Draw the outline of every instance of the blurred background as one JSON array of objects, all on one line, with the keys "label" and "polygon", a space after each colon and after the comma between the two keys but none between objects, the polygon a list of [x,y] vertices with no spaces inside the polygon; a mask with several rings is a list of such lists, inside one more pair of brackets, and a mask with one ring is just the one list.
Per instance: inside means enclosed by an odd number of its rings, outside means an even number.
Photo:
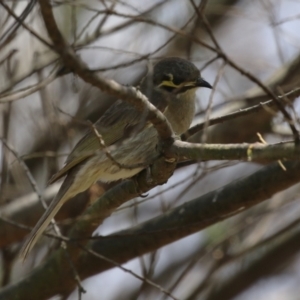
[{"label": "blurred background", "polygon": [[[202,88],[197,91],[197,111],[194,124],[269,100],[255,83],[197,40],[215,47],[211,33],[224,53],[239,67],[251,73],[278,94],[288,93],[300,87],[300,0],[228,0],[192,1],[184,0],[146,1],[132,0],[72,1],[58,0],[52,2],[57,22],[61,31],[80,57],[99,75],[126,85],[137,85],[152,65],[162,57],[177,56],[189,59],[198,66],[204,78],[215,86],[214,92]],[[3,1],[0,6],[0,137],[6,140],[8,147],[0,140],[0,208],[1,284],[4,286],[16,281],[44,259],[48,252],[49,239],[44,239],[23,267],[15,261],[19,246],[27,231],[12,223],[33,226],[43,211],[39,198],[39,193],[49,202],[59,189],[59,183],[47,187],[48,180],[63,164],[67,155],[86,129],[86,119],[95,122],[116,99],[85,83],[65,69],[57,75],[60,68],[58,56],[44,44],[49,41],[37,5],[31,7],[24,21],[27,27],[19,26],[13,16],[22,16],[30,1]],[[274,195],[271,199],[249,210],[149,254],[126,263],[125,267],[153,281],[179,299],[299,299],[300,261],[299,249],[287,243],[299,237],[299,184]],[[137,198],[123,205],[98,228],[97,234],[105,235],[127,228],[164,213],[172,208],[258,170],[261,164],[232,161],[224,162],[213,161],[194,164],[178,169],[168,183],[152,190],[146,198]],[[291,133],[282,115],[272,108],[210,127],[191,137],[189,141],[212,143],[247,143],[259,141],[257,131],[270,143],[293,139]],[[166,295],[117,267],[82,281],[86,292],[81,299],[169,299]],[[108,187],[99,183],[69,203],[58,215],[58,221],[67,225]],[[288,110],[298,122],[299,100],[296,93],[283,98]],[[194,5],[203,11],[209,25],[195,11]],[[79,299],[75,290],[67,299]]]}]

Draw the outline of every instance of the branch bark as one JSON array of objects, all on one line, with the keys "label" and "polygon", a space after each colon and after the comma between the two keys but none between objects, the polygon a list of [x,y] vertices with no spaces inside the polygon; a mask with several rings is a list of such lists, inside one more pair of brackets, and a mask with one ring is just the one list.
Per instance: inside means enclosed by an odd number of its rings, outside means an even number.
[{"label": "branch bark", "polygon": [[[226,219],[270,198],[274,194],[287,188],[299,182],[300,178],[300,162],[286,162],[287,173],[285,172],[275,163],[262,169],[247,177],[229,184],[217,190],[197,198],[182,205],[161,216],[155,218],[130,229],[119,232],[104,238],[99,238],[90,242],[89,248],[94,251],[119,263],[124,263],[129,260],[159,248],[205,228],[222,220]],[[66,295],[72,291],[76,285],[70,265],[63,254],[64,249],[59,249],[42,265],[37,268],[24,280],[4,288],[0,293],[0,300],[46,299],[57,294],[62,294]],[[83,251],[80,256],[74,263],[79,275],[83,279],[113,267],[114,265],[99,259]],[[117,189],[125,195],[133,191],[135,187],[134,181],[126,181],[110,191],[111,195]],[[104,200],[106,198],[100,198],[98,202],[103,201],[102,206],[113,204]],[[117,198],[111,198],[110,201],[120,202]],[[73,243],[80,242],[77,238]]]},{"label": "branch bark", "polygon": [[[300,149],[296,147],[293,142],[280,143],[271,145],[267,145],[258,143],[252,144],[196,144],[179,141],[175,141],[170,150],[178,156],[179,162],[189,160],[195,161],[204,160],[235,160],[265,163],[284,159],[283,163],[285,166],[285,160],[300,160]],[[33,226],[44,211],[38,197],[34,194],[30,194],[1,207],[0,222],[0,247],[6,246],[21,239],[27,234],[28,230],[16,226],[17,223],[29,226]],[[145,178],[138,181],[140,187],[135,187],[135,192],[130,192],[129,195],[119,194],[114,192],[112,196],[107,196],[107,201],[111,198],[118,198],[120,202],[112,208],[106,211],[104,207],[98,209],[94,216],[85,217],[90,213],[84,214],[86,221],[90,222],[91,217],[95,221],[97,218],[99,226],[103,220],[110,215],[112,210],[129,200],[136,197],[152,188],[158,184],[164,183],[173,172],[173,167],[170,163],[164,166],[165,175],[158,174],[158,169],[162,166],[156,162],[159,166],[152,169],[152,175],[158,180],[149,184]],[[86,194],[81,194],[65,204],[58,216],[58,220],[61,220],[78,216],[87,205],[89,200]],[[48,187],[44,195],[44,199],[49,203],[58,190],[58,185]],[[85,232],[84,235],[89,235],[95,228],[94,224],[91,229]],[[13,220],[14,224],[10,224],[7,220]],[[155,168],[157,175],[155,177]],[[1,221],[1,217],[5,218]]]}]

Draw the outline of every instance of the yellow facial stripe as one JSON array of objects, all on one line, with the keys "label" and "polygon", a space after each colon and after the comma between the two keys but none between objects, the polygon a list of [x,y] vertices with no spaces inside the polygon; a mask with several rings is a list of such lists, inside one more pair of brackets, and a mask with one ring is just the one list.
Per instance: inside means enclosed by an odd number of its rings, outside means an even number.
[{"label": "yellow facial stripe", "polygon": [[182,87],[195,86],[195,82],[186,82],[179,85],[174,84],[172,81],[163,81],[159,86],[159,87],[164,86],[178,88]]},{"label": "yellow facial stripe", "polygon": [[182,85],[186,87],[187,86],[195,86],[195,82],[196,84],[195,80],[194,82],[187,82]]},{"label": "yellow facial stripe", "polygon": [[172,87],[176,88],[180,87],[180,85],[176,85],[171,81],[163,81],[159,86],[159,87],[164,86]]}]

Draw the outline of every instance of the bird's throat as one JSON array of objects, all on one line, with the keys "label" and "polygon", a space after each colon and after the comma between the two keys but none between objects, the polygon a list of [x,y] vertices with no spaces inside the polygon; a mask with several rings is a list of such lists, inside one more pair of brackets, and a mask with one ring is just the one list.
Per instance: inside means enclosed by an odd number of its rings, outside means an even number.
[{"label": "bird's throat", "polygon": [[176,98],[171,100],[164,114],[170,123],[175,133],[179,135],[183,133],[188,130],[191,124],[194,117],[195,111],[195,95],[196,89],[191,89],[183,93],[176,95]]}]

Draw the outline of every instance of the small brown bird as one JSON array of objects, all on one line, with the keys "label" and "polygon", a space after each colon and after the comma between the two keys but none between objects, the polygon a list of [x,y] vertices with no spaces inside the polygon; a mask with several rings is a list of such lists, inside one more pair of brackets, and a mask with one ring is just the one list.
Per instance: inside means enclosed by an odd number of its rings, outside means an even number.
[{"label": "small brown bird", "polygon": [[[28,237],[21,250],[21,256],[24,260],[39,238],[64,203],[76,195],[86,190],[97,181],[109,182],[132,177],[143,169],[150,165],[159,154],[156,150],[158,139],[157,131],[150,122],[146,122],[146,113],[141,113],[128,103],[118,100],[105,113],[95,124],[96,132],[91,128],[86,134],[76,145],[68,157],[65,166],[51,178],[50,183],[66,176],[59,191]],[[141,85],[141,90],[156,107],[162,111],[170,123],[175,134],[180,135],[188,129],[193,119],[195,111],[195,92],[198,87],[212,88],[210,84],[201,78],[199,70],[194,64],[182,58],[170,57],[160,61],[153,67],[153,73],[148,75]],[[100,135],[113,159],[108,156],[104,148],[100,146],[99,136],[97,136],[97,131]],[[134,168],[127,168],[127,166],[138,166]]]}]

